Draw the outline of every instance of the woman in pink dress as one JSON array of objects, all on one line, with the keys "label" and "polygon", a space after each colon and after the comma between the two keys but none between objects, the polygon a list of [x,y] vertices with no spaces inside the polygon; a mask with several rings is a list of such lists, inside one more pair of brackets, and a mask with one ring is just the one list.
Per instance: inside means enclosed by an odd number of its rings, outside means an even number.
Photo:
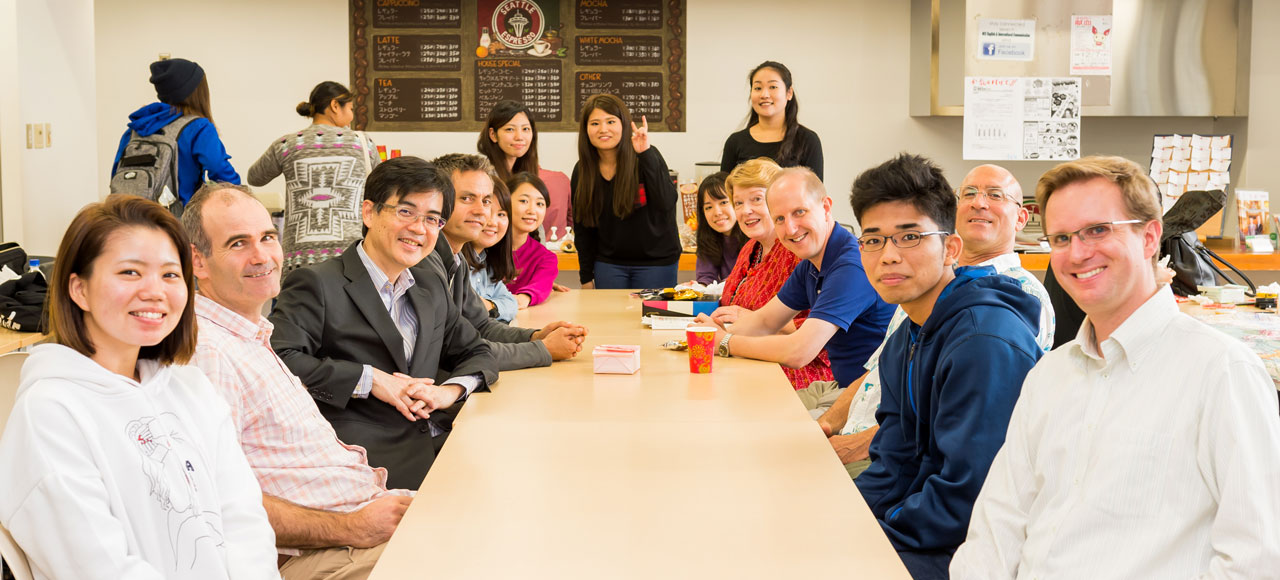
[{"label": "woman in pink dress", "polygon": [[545,302],[553,289],[554,282],[558,274],[558,258],[540,243],[537,232],[544,220],[550,204],[547,187],[536,175],[526,172],[520,172],[508,179],[506,185],[512,192],[511,200],[512,204],[511,223],[513,256],[516,276],[506,282],[507,289],[515,296],[520,309]]},{"label": "woman in pink dress", "polygon": [[[721,305],[712,315],[721,324],[735,321],[742,311],[759,309],[776,295],[799,262],[797,256],[778,243],[765,200],[765,190],[782,168],[766,157],[747,161],[737,166],[729,175],[726,181],[727,188],[731,191],[738,223],[742,231],[749,239],[743,247],[731,272],[725,281]],[[807,388],[812,382],[834,380],[827,352],[824,348],[813,361],[799,369],[781,367],[795,389]],[[798,314],[782,332],[794,332],[808,316],[807,310]]]}]

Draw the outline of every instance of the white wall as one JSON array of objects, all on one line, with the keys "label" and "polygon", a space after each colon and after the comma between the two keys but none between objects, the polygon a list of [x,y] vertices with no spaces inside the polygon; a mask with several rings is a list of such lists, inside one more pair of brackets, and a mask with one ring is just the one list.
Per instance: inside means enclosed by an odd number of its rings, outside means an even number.
[{"label": "white wall", "polygon": [[[22,216],[22,235],[5,237],[20,239],[29,254],[53,255],[71,218],[79,207],[97,199],[101,176],[98,165],[94,39],[93,0],[24,0],[17,3],[17,85],[19,89],[21,123],[51,123],[52,146],[47,149],[23,149],[21,172],[21,205],[4,207],[7,220],[12,212]],[[25,129],[21,142],[25,148]]]},{"label": "white wall", "polygon": [[[796,0],[783,4],[758,0],[690,0],[688,11],[688,133],[655,135],[654,140],[672,167],[691,178],[695,162],[718,160],[724,137],[740,127],[747,110],[745,74],[762,59],[780,60],[793,69],[803,122],[820,133],[824,146],[827,180],[841,220],[853,221],[845,197],[856,173],[903,150],[936,158],[954,182],[974,163],[961,161],[960,118],[913,118],[908,115],[909,2],[874,0]],[[316,82],[329,79],[349,83],[347,0],[227,0],[214,4],[193,0],[172,0],[158,11],[154,2],[139,0],[97,0],[98,155],[105,172],[129,112],[154,99],[146,65],[162,52],[199,61],[210,76],[215,120],[237,168],[243,173],[273,138],[305,124],[292,110]],[[1238,119],[1086,118],[1083,125],[1083,152],[1121,154],[1145,164],[1153,133],[1232,132],[1247,140],[1247,128],[1259,124]],[[1255,1],[1254,109],[1274,130],[1276,112],[1265,113],[1279,82],[1280,61],[1259,55],[1275,54],[1275,36],[1264,23],[1280,23],[1280,10]],[[408,153],[429,158],[447,151],[474,151],[475,133],[375,133],[376,140]],[[575,134],[543,132],[540,154],[546,166],[568,172],[576,157]],[[1246,151],[1254,166],[1274,168],[1280,143],[1272,139]],[[1009,165],[1029,190],[1050,162],[1016,162]],[[279,179],[265,189],[283,189]],[[192,22],[198,26],[173,26],[173,22]],[[1237,178],[1237,186],[1256,185]],[[1280,186],[1270,188],[1280,197]]]},{"label": "white wall", "polygon": [[[3,213],[3,219],[0,223],[0,234],[4,241],[23,239],[22,217],[22,161],[25,144],[25,133],[22,120],[19,83],[0,83],[0,209]],[[19,79],[18,36],[18,26],[16,0],[0,0],[0,78]]]}]

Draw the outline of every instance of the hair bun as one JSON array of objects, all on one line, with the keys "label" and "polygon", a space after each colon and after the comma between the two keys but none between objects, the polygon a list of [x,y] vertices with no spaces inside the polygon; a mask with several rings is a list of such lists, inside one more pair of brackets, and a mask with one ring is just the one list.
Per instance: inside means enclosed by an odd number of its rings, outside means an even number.
[{"label": "hair bun", "polygon": [[306,102],[301,102],[296,106],[296,111],[300,116],[309,117],[314,116],[315,112],[313,107],[310,103]]}]

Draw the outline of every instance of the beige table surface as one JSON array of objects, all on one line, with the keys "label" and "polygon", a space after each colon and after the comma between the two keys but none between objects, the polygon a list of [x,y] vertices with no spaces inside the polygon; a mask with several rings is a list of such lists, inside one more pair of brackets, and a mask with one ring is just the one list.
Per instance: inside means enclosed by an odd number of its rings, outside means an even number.
[{"label": "beige table surface", "polygon": [[[683,333],[640,328],[640,302],[621,291],[573,291],[522,313],[518,324],[532,327],[557,318],[588,324],[592,333],[580,357],[545,368],[504,373],[492,392],[473,395],[459,415],[452,434],[371,576],[375,580],[414,578],[771,578],[816,577],[909,578],[905,570],[839,461],[775,364],[737,359],[717,359],[711,375],[689,375],[685,353],[661,351],[655,345]],[[643,361],[639,374],[627,376],[591,374],[591,345],[641,344]]]},{"label": "beige table surface", "polygon": [[36,332],[24,332],[11,330],[0,327],[0,354],[4,354],[18,349],[36,344],[48,338],[48,335]]}]

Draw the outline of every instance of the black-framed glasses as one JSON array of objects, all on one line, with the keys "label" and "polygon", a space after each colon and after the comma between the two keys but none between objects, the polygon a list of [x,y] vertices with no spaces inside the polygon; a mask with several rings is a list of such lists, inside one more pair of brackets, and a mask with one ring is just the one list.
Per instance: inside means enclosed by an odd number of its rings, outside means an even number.
[{"label": "black-framed glasses", "polygon": [[892,241],[893,245],[901,249],[916,247],[928,236],[948,236],[951,232],[939,231],[931,231],[923,232],[908,230],[889,235],[871,234],[865,234],[858,239],[862,251],[871,252],[880,252],[886,245],[886,241]]},{"label": "black-framed glasses", "polygon": [[445,218],[428,213],[419,213],[405,207],[399,206],[392,207],[382,203],[376,203],[378,211],[388,208],[394,210],[393,214],[398,222],[404,225],[409,225],[415,222],[420,221],[429,226],[435,227],[437,229],[443,228],[446,222]]},{"label": "black-framed glasses", "polygon": [[1021,199],[1016,199],[999,187],[989,187],[984,189],[973,186],[965,186],[955,190],[955,193],[960,200],[966,203],[970,203],[976,199],[979,195],[985,196],[989,203],[999,203],[1007,201],[1021,205]]},{"label": "black-framed glasses", "polygon": [[1132,219],[1097,223],[1089,225],[1072,232],[1067,232],[1048,235],[1038,238],[1042,242],[1047,242],[1052,250],[1057,251],[1067,250],[1070,246],[1072,237],[1079,237],[1082,243],[1092,246],[1110,236],[1116,226],[1143,223],[1143,220]]}]

